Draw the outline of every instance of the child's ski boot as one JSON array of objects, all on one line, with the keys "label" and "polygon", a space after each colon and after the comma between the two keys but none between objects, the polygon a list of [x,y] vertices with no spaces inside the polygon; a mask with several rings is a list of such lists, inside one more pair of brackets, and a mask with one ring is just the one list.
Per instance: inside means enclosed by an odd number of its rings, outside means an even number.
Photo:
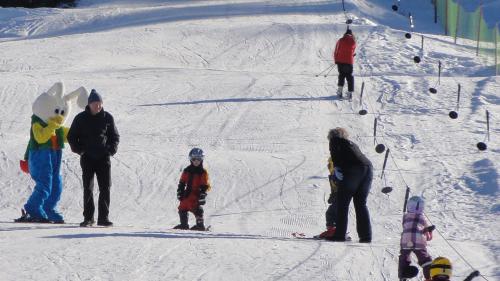
[{"label": "child's ski boot", "polygon": [[335,233],[336,227],[334,226],[331,226],[327,227],[327,230],[318,235],[314,236],[314,238],[321,239],[327,239],[333,237]]},{"label": "child's ski boot", "polygon": [[190,228],[190,230],[201,231],[206,231],[206,229],[203,223],[199,224],[198,222],[196,225]]},{"label": "child's ski boot", "polygon": [[189,225],[185,224],[178,224],[180,225],[176,225],[176,226],[172,228],[174,229],[187,230],[189,229]]}]

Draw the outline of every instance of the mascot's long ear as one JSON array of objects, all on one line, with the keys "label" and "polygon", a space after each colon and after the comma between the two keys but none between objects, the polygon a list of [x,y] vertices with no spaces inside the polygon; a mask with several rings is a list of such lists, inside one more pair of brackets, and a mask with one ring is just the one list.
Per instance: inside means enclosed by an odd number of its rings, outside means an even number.
[{"label": "mascot's long ear", "polygon": [[52,96],[56,96],[62,99],[63,91],[64,91],[64,87],[62,82],[57,82],[47,91],[47,95],[48,94]]},{"label": "mascot's long ear", "polygon": [[66,95],[65,95],[63,99],[66,101],[70,101],[76,99],[78,100],[76,102],[79,107],[83,109],[87,105],[88,101],[88,97],[89,95],[87,90],[82,86],[76,90]]}]

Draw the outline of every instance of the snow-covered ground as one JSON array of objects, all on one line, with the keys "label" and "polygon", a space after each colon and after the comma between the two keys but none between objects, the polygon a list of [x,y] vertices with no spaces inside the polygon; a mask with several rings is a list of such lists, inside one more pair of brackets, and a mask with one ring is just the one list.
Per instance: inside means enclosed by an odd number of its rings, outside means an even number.
[{"label": "snow-covered ground", "polygon": [[[427,200],[427,215],[438,230],[428,249],[433,257],[445,256],[453,260],[455,280],[462,280],[473,268],[480,270],[486,280],[500,280],[499,200],[500,136],[500,79],[494,75],[493,61],[477,56],[471,47],[456,45],[433,25],[430,0],[401,7],[415,12],[416,32],[426,33],[424,52],[420,48],[420,36],[404,39],[409,20],[391,11],[392,0],[355,0],[346,2],[347,16],[355,20],[351,26],[358,40],[355,71],[357,92],[352,103],[335,99],[336,69],[328,77],[314,76],[331,64],[331,50],[346,28],[341,1],[298,0],[238,1],[82,0],[76,9],[0,9],[0,280],[396,280],[402,210],[406,186]],[[103,96],[105,109],[114,115],[121,137],[120,149],[112,161],[113,184],[110,219],[117,225],[113,228],[79,228],[83,208],[79,158],[66,148],[62,173],[65,187],[59,207],[68,223],[63,225],[12,224],[33,188],[33,181],[17,168],[28,142],[32,101],[56,81],[64,81],[67,91],[82,86],[97,89]],[[350,230],[355,242],[341,243],[293,239],[291,232],[320,233],[324,228],[324,213],[329,192],[326,163],[328,155],[327,131],[336,126],[348,127],[353,139],[375,164],[375,178],[368,204],[372,217],[375,238],[371,245],[357,243],[354,210],[350,215]],[[178,223],[176,187],[182,168],[188,164],[187,153],[194,145],[204,149],[213,188],[208,197],[205,217],[213,232],[196,233],[170,230]],[[377,141],[391,150],[384,177],[380,178],[385,155],[374,152],[373,124],[377,117]],[[447,113],[456,108],[458,82],[461,86],[459,118],[452,121]],[[477,142],[485,141],[489,149],[481,153],[475,148]],[[490,136],[486,139],[486,109],[490,114]],[[443,76],[437,80],[437,60],[443,62]],[[383,186],[395,187],[388,196],[380,192]],[[420,64],[412,63],[415,55],[423,57]],[[428,87],[437,87],[438,94],[429,94]],[[363,108],[370,113],[362,117],[357,111]],[[78,110],[73,111],[67,122],[68,127]],[[366,83],[360,105],[361,84]]]}]

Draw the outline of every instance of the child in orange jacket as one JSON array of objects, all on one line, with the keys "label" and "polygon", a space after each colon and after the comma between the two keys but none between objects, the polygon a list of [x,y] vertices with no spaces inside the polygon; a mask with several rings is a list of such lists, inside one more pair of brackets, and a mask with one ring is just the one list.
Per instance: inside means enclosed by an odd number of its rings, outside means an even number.
[{"label": "child in orange jacket", "polygon": [[206,230],[203,217],[204,211],[202,207],[206,202],[206,195],[210,188],[208,173],[203,167],[203,161],[204,157],[203,150],[199,148],[193,148],[189,153],[190,165],[184,169],[179,182],[177,192],[177,197],[180,202],[178,209],[180,220],[180,224],[174,227],[174,229],[189,229],[188,218],[188,212],[192,212],[195,216],[196,220],[196,225],[190,228],[192,230]]}]

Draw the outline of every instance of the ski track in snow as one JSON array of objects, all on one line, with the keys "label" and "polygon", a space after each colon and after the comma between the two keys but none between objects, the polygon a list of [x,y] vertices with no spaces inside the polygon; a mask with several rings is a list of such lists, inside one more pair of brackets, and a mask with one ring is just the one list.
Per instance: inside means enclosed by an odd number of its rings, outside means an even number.
[{"label": "ski track in snow", "polygon": [[[450,243],[490,280],[500,280],[498,204],[499,127],[499,79],[491,75],[487,59],[477,58],[472,47],[454,43],[426,21],[433,18],[424,8],[414,13],[426,39],[422,52],[418,30],[410,41],[403,37],[408,20],[390,13],[390,4],[382,0],[355,0],[345,2],[358,43],[355,69],[356,89],[352,102],[336,100],[336,67],[325,77],[315,75],[330,65],[335,42],[345,31],[345,18],[340,1],[291,0],[258,2],[242,1],[180,1],[82,0],[77,9],[0,9],[0,82],[0,269],[1,280],[396,280],[403,201],[407,184],[413,194],[425,197],[428,218],[439,228],[429,246],[431,256],[448,256],[454,263],[454,277],[462,279],[473,269],[447,244]],[[111,218],[117,226],[110,228],[79,228],[83,208],[80,160],[66,147],[62,167],[64,190],[59,207],[68,223],[63,225],[12,224],[31,192],[34,182],[17,168],[27,146],[32,101],[56,81],[64,81],[66,92],[81,86],[95,88],[104,96],[104,108],[113,114],[122,137],[118,153],[112,160]],[[375,240],[371,245],[357,244],[354,209],[349,211],[349,230],[354,242],[339,243],[291,238],[293,231],[313,235],[323,231],[329,188],[327,177],[328,130],[339,125],[349,128],[351,136],[372,161],[376,170],[369,202]],[[174,231],[170,228],[178,223],[176,189],[182,169],[188,164],[187,153],[194,145],[204,148],[212,186],[205,209],[206,224],[214,227],[211,232]],[[383,155],[374,151],[373,126],[375,117],[378,121],[376,142],[390,148],[391,154],[382,178]],[[491,113],[489,150],[478,153],[475,143],[485,140],[485,109]],[[458,120],[450,120],[448,112],[456,109],[457,83],[462,86]],[[430,4],[401,3],[407,11]],[[437,60],[443,62],[443,74],[437,84]],[[385,185],[395,187],[388,196],[379,192]],[[73,108],[67,126],[80,109]],[[416,65],[412,56],[421,55],[422,62]],[[359,95],[363,81],[365,85],[362,104]],[[357,115],[360,108],[368,110],[368,116]],[[439,89],[436,95],[428,93],[429,86]]]}]

